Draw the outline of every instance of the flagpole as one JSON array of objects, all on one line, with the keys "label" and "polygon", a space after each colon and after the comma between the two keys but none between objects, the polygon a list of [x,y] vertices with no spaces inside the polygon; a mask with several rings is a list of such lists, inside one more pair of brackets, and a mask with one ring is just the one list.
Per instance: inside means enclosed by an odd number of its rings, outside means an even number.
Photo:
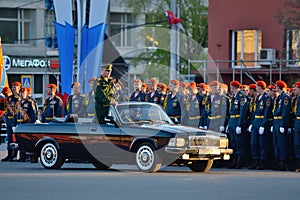
[{"label": "flagpole", "polygon": [[77,36],[78,34],[77,41],[77,81],[79,81],[79,75],[80,63],[81,47],[81,34],[82,22],[81,15],[82,17],[81,12],[81,3],[80,1],[82,0],[77,0],[77,18],[78,16],[77,25]]},{"label": "flagpole", "polygon": [[[170,80],[174,79],[178,79],[176,77],[176,53],[175,55],[176,49],[176,29],[175,24],[171,24],[170,42]],[[173,12],[175,16],[176,14],[176,0],[172,0],[171,5],[171,12]]]}]

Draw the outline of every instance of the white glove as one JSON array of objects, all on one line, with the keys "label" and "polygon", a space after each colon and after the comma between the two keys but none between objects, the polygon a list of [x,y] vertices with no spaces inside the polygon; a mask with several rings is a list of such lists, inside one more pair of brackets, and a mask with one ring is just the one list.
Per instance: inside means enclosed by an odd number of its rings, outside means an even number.
[{"label": "white glove", "polygon": [[285,130],[284,127],[280,127],[280,133],[284,134]]},{"label": "white glove", "polygon": [[205,129],[203,130],[207,130],[208,129],[207,126],[202,127]]},{"label": "white glove", "polygon": [[292,128],[288,128],[288,134],[291,134],[292,132]]},{"label": "white glove", "polygon": [[251,132],[252,128],[252,123],[248,128],[248,132]]},{"label": "white glove", "polygon": [[260,127],[259,129],[259,133],[261,136],[264,132],[264,127]]},{"label": "white glove", "polygon": [[241,127],[236,127],[236,134],[241,134]]},{"label": "white glove", "polygon": [[12,128],[13,133],[15,133],[16,127],[14,125]]},{"label": "white glove", "polygon": [[270,130],[273,134],[273,126],[271,126]]},{"label": "white glove", "polygon": [[229,126],[227,124],[225,131],[227,134],[228,132]]},{"label": "white glove", "polygon": [[220,132],[222,132],[226,129],[225,128],[224,126],[220,126]]}]

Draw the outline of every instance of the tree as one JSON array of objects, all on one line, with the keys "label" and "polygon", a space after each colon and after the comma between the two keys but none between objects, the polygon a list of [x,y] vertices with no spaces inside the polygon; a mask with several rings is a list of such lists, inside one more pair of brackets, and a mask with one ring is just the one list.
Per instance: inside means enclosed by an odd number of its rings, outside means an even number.
[{"label": "tree", "polygon": [[[151,69],[146,70],[150,72],[156,71],[156,66],[170,66],[170,53],[169,44],[170,40],[168,39],[169,35],[169,26],[167,22],[165,14],[166,10],[170,10],[171,0],[124,0],[121,2],[131,9],[135,15],[145,14],[145,24],[150,24],[144,29],[140,31],[140,36],[145,37],[150,39],[150,43],[156,41],[155,45],[157,49],[146,50],[137,57],[134,62],[145,61],[155,63],[155,65],[147,66]],[[189,59],[206,59],[208,58],[203,56],[203,47],[207,47],[208,42],[207,31],[208,24],[207,20],[208,10],[204,0],[181,0],[177,2],[180,9],[180,17],[183,21],[182,23],[185,29],[185,32],[181,33],[179,37],[181,42],[180,51],[181,65],[186,66]],[[187,72],[187,66],[180,70],[182,72]],[[191,69],[197,69],[197,66],[192,66]],[[157,28],[156,24],[160,24],[160,28]],[[155,35],[155,38],[150,37]]]},{"label": "tree", "polygon": [[300,27],[300,0],[285,0],[283,3],[283,7],[276,10],[274,17],[278,22],[278,23],[283,25],[285,27],[283,28],[294,29],[299,29]]}]

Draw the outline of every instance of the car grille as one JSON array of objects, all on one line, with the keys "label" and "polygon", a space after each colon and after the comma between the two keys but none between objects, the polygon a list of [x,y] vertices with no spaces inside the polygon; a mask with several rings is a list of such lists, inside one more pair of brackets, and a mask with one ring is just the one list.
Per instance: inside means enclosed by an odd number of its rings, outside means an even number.
[{"label": "car grille", "polygon": [[189,136],[189,141],[190,147],[219,147],[220,145],[220,139],[217,137],[200,136]]}]

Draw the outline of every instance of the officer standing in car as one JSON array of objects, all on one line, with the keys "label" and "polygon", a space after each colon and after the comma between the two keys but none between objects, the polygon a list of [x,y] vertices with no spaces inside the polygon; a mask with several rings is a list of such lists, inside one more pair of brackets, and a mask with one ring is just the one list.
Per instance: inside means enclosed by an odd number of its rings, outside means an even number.
[{"label": "officer standing in car", "polygon": [[113,65],[111,64],[110,64],[106,66],[101,75],[101,77],[97,78],[97,79],[94,84],[95,92],[95,110],[97,119],[99,124],[105,124],[105,116],[107,115],[108,111],[110,105],[116,105],[119,103],[113,99],[114,91],[114,84],[112,78],[110,77],[112,70]]}]

